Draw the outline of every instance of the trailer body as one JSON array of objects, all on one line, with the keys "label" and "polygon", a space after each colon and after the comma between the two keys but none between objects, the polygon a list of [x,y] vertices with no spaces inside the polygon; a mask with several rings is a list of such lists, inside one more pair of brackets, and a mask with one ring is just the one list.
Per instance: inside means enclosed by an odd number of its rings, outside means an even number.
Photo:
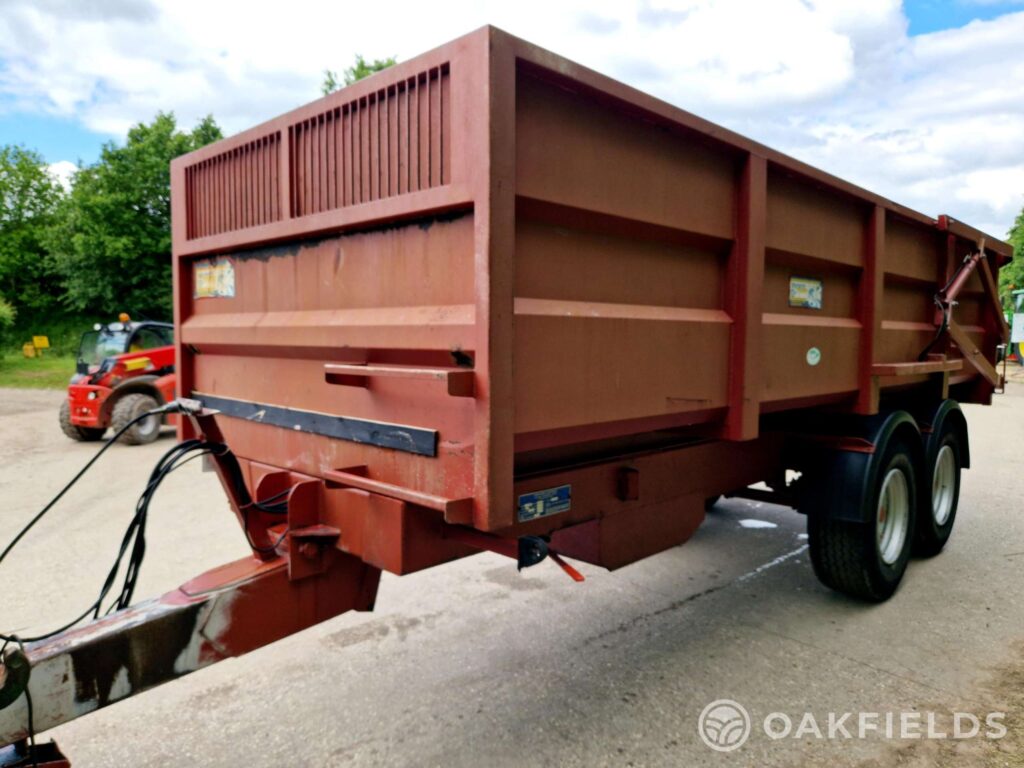
[{"label": "trailer body", "polygon": [[[981,235],[949,218],[932,219],[878,197],[492,28],[484,29],[227,140],[214,144],[173,163],[174,242],[181,390],[222,411],[219,427],[256,485],[262,472],[282,470],[406,502],[404,516],[416,507],[441,511],[445,521],[505,535],[550,532],[600,518],[618,541],[585,558],[614,566],[651,551],[636,538],[674,544],[700,521],[704,498],[759,479],[770,460],[736,462],[733,453],[762,454],[741,441],[758,441],[764,415],[813,408],[874,414],[890,389],[926,386],[938,372],[961,401],[987,402],[995,386],[944,342],[948,363],[912,364],[936,333],[934,297]],[[993,360],[1001,322],[985,289],[993,274],[976,270],[960,295],[956,318],[971,342]],[[700,477],[661,479],[651,466],[640,472],[638,498],[620,499],[617,482],[592,467],[601,457],[656,453],[645,460],[676,476],[681,444],[705,441],[684,460],[708,463]],[[231,274],[230,297],[195,290],[196,274],[212,268]],[[1008,247],[989,237],[984,247],[994,267]],[[430,563],[398,555],[395,570],[406,571]]]},{"label": "trailer body", "polygon": [[[1012,253],[1009,246],[947,216],[930,218],[868,192],[489,26],[171,163],[178,391],[203,409],[179,425],[180,436],[228,447],[210,454],[254,554],[151,602],[27,649],[27,662],[48,671],[30,686],[42,729],[235,653],[242,653],[346,610],[371,610],[381,569],[405,574],[486,549],[509,555],[528,567],[550,553],[615,569],[687,540],[720,493],[762,494],[807,512],[814,568],[828,586],[869,599],[886,599],[902,576],[911,543],[937,553],[953,525],[961,467],[970,466],[966,424],[956,402],[988,403],[1003,382],[993,363],[1007,330],[996,296],[997,271]],[[9,742],[26,735],[17,704],[0,714],[0,737]],[[872,562],[820,557],[837,536]],[[89,663],[122,647],[126,669]],[[255,502],[285,498],[287,514],[268,514]],[[791,468],[805,473],[798,485],[786,480]],[[764,480],[773,492],[745,490]],[[149,631],[162,621],[175,632]]]}]

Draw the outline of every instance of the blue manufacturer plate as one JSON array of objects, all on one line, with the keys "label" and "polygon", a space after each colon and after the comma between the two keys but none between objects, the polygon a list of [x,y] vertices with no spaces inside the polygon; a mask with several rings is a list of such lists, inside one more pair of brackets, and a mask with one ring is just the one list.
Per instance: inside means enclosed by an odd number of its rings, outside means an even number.
[{"label": "blue manufacturer plate", "polygon": [[564,485],[552,488],[521,495],[518,498],[518,521],[523,522],[538,518],[569,511],[571,507],[571,485]]}]

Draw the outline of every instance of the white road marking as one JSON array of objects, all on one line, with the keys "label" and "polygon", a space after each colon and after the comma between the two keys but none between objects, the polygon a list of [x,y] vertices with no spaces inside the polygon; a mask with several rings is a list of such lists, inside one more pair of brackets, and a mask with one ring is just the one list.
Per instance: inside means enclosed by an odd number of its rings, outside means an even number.
[{"label": "white road marking", "polygon": [[753,570],[737,578],[733,583],[739,583],[750,579],[799,555],[806,551],[809,547],[805,544],[785,554],[779,556],[770,561],[759,566]]},{"label": "white road marking", "polygon": [[776,528],[778,525],[772,522],[758,519],[744,519],[739,521],[740,527],[751,529],[761,529]]}]

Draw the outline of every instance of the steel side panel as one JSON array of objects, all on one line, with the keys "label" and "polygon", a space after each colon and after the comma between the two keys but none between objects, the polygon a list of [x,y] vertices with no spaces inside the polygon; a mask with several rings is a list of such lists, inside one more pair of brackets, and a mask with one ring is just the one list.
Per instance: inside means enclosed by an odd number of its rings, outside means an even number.
[{"label": "steel side panel", "polygon": [[[812,168],[493,28],[485,28],[253,129],[176,160],[172,165],[173,243],[180,390],[438,431],[438,456],[431,458],[234,419],[221,425],[228,442],[244,458],[314,476],[334,468],[365,465],[370,478],[447,498],[474,498],[473,526],[508,531],[515,521],[514,475],[517,445],[554,450],[564,457],[588,442],[686,424],[735,441],[756,438],[758,413],[827,402],[871,413],[877,397],[854,397],[871,379],[871,365],[913,361],[935,333],[933,295],[975,245],[976,231],[955,222],[944,224]],[[323,365],[331,362],[430,367],[473,366],[474,397],[451,398],[435,383],[403,378],[373,379],[363,388],[328,382]],[[954,314],[964,333],[990,356],[999,328],[981,271],[967,281]],[[211,256],[229,257],[235,266],[235,298],[194,298],[194,261]],[[240,180],[205,172],[241,152],[257,165],[259,185],[240,219],[230,208]],[[967,367],[958,377],[966,399],[986,403],[992,389]],[[821,308],[793,303],[794,278],[822,285]],[[993,273],[1007,246],[990,239]],[[961,354],[945,341],[934,351]]]},{"label": "steel side panel", "polygon": [[[518,301],[516,319],[516,432],[529,432],[633,418],[642,418],[725,406],[726,358],[731,323],[723,312],[706,319],[587,316],[588,305],[568,310],[572,315],[539,314]],[[698,376],[692,369],[691,355],[702,360]]]},{"label": "steel side panel", "polygon": [[596,103],[593,99],[573,93],[520,72],[516,82],[516,128],[517,132],[516,189],[520,195],[725,238],[732,238],[737,154],[704,145]]}]

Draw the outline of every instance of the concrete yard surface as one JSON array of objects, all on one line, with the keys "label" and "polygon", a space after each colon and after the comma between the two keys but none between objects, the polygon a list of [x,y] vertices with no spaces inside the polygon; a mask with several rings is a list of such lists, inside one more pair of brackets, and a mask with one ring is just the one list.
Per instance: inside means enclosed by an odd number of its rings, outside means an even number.
[{"label": "concrete yard surface", "polygon": [[[935,765],[1024,766],[1024,384],[1013,383],[992,407],[964,406],[971,430],[973,468],[964,474],[956,529],[946,551],[933,559],[912,561],[900,591],[881,606],[857,603],[820,586],[810,569],[803,516],[788,508],[737,499],[719,501],[691,542],[614,573],[580,565],[588,580],[576,585],[550,561],[518,574],[513,561],[485,554],[403,578],[384,574],[374,613],[344,615],[258,651],[178,680],[49,732],[76,766],[515,766],[674,766]],[[114,446],[4,563],[0,631],[30,632],[58,626],[93,601],[153,464],[175,441],[172,432],[145,447]],[[147,549],[137,599],[156,596],[214,565],[246,555],[247,548],[216,479],[195,461],[168,478],[151,506]],[[0,390],[0,547],[84,464],[99,446],[68,441],[56,425],[60,392]],[[707,704],[731,699],[748,712],[752,730],[744,746],[724,754],[704,744],[697,723]],[[886,715],[933,723],[948,738],[886,738]],[[952,738],[953,713],[978,717],[982,728],[974,738]],[[854,734],[829,738],[827,723],[846,712]],[[1001,739],[987,738],[986,717],[995,713],[1007,732]],[[765,733],[766,717],[777,734],[788,717],[790,734],[774,740]],[[855,731],[860,717],[868,723],[864,739]]]}]

